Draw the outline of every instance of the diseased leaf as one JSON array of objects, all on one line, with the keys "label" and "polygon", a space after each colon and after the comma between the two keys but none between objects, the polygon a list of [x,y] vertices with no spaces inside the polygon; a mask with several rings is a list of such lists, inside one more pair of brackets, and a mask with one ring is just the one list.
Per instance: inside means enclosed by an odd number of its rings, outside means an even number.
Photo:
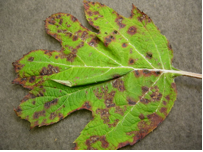
[{"label": "diseased leaf", "polygon": [[54,14],[45,20],[45,26],[47,33],[52,36],[60,42],[62,47],[61,51],[39,50],[32,51],[19,60],[13,63],[18,76],[13,82],[21,85],[26,88],[30,89],[29,94],[23,98],[22,102],[15,110],[16,114],[23,119],[27,120],[31,123],[31,127],[48,125],[55,123],[64,118],[74,111],[81,109],[86,109],[91,111],[94,119],[89,122],[79,136],[75,141],[75,149],[117,149],[129,144],[132,145],[144,137],[158,126],[166,117],[170,111],[176,98],[176,86],[174,82],[174,77],[180,75],[180,71],[175,69],[171,64],[173,53],[170,45],[166,38],[160,32],[149,17],[134,6],[133,6],[130,18],[126,18],[120,15],[112,9],[104,5],[97,2],[90,2],[84,1],[85,14],[88,21],[92,26],[99,30],[99,33],[94,33],[82,26],[78,20],[73,16],[69,14],[61,13]]}]

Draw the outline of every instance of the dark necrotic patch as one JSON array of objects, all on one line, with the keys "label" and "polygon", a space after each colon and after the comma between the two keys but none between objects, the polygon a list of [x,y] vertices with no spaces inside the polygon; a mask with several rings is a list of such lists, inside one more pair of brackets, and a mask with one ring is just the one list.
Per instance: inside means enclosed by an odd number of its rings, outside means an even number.
[{"label": "dark necrotic patch", "polygon": [[58,101],[58,98],[57,98],[53,100],[45,103],[44,105],[44,109],[45,107],[47,109],[51,107],[49,106],[56,105]]},{"label": "dark necrotic patch", "polygon": [[135,26],[131,26],[131,28],[130,26],[127,32],[129,35],[133,35],[137,32],[137,28]]}]

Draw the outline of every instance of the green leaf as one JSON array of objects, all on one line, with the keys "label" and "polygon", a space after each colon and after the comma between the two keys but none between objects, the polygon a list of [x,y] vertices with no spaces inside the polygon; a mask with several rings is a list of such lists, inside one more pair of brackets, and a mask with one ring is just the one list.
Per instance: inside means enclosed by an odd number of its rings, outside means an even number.
[{"label": "green leaf", "polygon": [[85,13],[88,22],[94,27],[99,30],[99,33],[94,33],[82,26],[76,18],[70,14],[60,13],[54,14],[46,19],[45,26],[47,33],[52,36],[60,42],[62,47],[61,51],[39,50],[32,51],[19,60],[13,63],[18,76],[13,82],[31,90],[29,94],[23,98],[22,102],[15,110],[16,114],[21,118],[27,120],[31,123],[31,127],[49,125],[57,122],[77,110],[86,109],[91,111],[94,119],[89,122],[79,136],[75,141],[75,149],[117,149],[129,144],[134,144],[156,128],[166,117],[173,106],[176,96],[176,86],[173,78],[181,73],[171,65],[173,54],[172,50],[168,41],[160,32],[149,17],[134,6],[133,6],[130,18],[126,18],[120,15],[112,9],[104,5],[97,2],[90,2],[84,1]]}]

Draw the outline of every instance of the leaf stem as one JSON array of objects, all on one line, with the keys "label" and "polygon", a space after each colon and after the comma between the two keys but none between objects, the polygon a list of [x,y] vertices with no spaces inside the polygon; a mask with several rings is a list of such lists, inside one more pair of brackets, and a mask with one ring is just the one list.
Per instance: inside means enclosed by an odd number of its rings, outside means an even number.
[{"label": "leaf stem", "polygon": [[197,78],[202,79],[202,74],[195,73],[184,71],[174,71],[174,73],[180,74],[186,76]]},{"label": "leaf stem", "polygon": [[202,79],[202,74],[195,73],[184,71],[168,70],[160,70],[163,71],[165,73],[171,73],[178,74],[191,77]]}]

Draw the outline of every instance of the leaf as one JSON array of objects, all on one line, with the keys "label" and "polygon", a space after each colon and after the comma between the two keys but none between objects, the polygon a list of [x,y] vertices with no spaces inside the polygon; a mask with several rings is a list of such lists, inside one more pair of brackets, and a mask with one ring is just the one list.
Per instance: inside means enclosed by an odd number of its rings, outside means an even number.
[{"label": "leaf", "polygon": [[94,119],[89,122],[79,136],[75,141],[75,149],[117,149],[130,144],[134,144],[156,128],[166,117],[172,108],[177,95],[174,77],[182,74],[171,65],[173,54],[170,44],[165,37],[160,32],[149,17],[138,9],[133,5],[130,18],[126,18],[120,15],[112,9],[104,5],[97,2],[90,2],[84,1],[85,13],[88,22],[94,27],[99,30],[99,33],[94,33],[82,26],[76,18],[70,14],[60,13],[54,14],[45,20],[45,26],[47,33],[52,36],[60,42],[62,47],[61,51],[39,50],[32,51],[19,60],[13,63],[18,76],[13,82],[21,85],[26,88],[30,89],[29,94],[23,98],[22,102],[15,110],[16,114],[21,118],[27,120],[31,123],[31,127],[49,125],[57,122],[77,110],[86,109],[91,111]]}]

